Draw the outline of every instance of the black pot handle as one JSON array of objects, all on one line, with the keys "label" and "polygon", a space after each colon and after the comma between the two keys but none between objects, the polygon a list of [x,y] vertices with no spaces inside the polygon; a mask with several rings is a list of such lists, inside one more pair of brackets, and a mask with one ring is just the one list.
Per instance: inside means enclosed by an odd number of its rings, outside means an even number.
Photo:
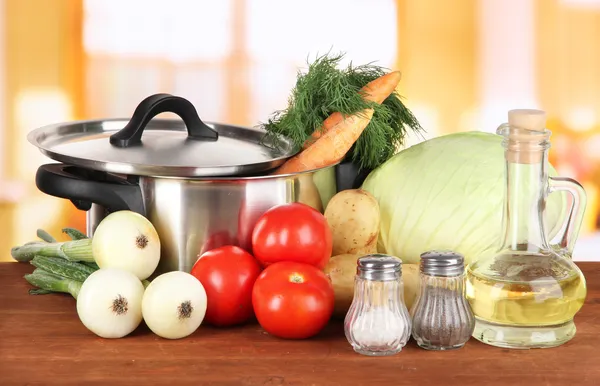
[{"label": "black pot handle", "polygon": [[164,93],[149,96],[140,103],[135,110],[133,116],[125,127],[116,133],[110,136],[110,142],[113,146],[120,147],[130,147],[141,143],[141,137],[146,126],[152,118],[161,113],[168,112],[175,113],[182,119],[188,130],[188,138],[210,141],[216,141],[219,133],[207,125],[201,120],[193,104],[184,98]]},{"label": "black pot handle", "polygon": [[336,165],[335,170],[336,187],[338,192],[349,189],[359,189],[367,177],[371,170],[361,169],[352,161],[348,160]]},{"label": "black pot handle", "polygon": [[38,169],[36,175],[36,184],[39,190],[49,195],[71,200],[78,209],[88,211],[93,203],[103,206],[110,211],[129,210],[145,215],[142,195],[139,185],[107,174],[58,163],[41,165]]}]

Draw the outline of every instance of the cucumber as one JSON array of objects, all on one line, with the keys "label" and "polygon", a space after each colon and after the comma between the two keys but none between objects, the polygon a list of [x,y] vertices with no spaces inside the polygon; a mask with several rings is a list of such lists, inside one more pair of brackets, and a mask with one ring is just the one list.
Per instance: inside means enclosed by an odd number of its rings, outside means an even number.
[{"label": "cucumber", "polygon": [[80,263],[69,261],[58,257],[36,256],[29,262],[36,267],[44,270],[45,271],[63,278],[66,278],[82,282],[92,273],[97,270],[92,267]]},{"label": "cucumber", "polygon": [[47,272],[37,267],[32,274],[25,275],[24,278],[32,285],[42,290],[53,292],[59,292],[71,294],[76,299],[83,283],[82,282],[58,276]]}]

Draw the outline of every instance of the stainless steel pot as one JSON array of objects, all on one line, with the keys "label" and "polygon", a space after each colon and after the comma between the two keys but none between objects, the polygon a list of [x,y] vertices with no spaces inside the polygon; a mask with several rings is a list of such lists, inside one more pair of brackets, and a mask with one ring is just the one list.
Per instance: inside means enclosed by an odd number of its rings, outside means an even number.
[{"label": "stainless steel pot", "polygon": [[[71,200],[79,209],[87,211],[87,232],[90,237],[95,228],[108,213],[119,210],[131,210],[146,216],[156,228],[162,243],[161,261],[156,273],[178,270],[189,271],[199,255],[205,251],[223,245],[238,245],[251,252],[251,232],[258,218],[267,210],[279,204],[301,202],[322,211],[330,198],[339,190],[338,185],[346,188],[357,187],[357,170],[351,163],[290,175],[268,175],[298,150],[285,138],[265,141],[264,133],[255,129],[224,125],[203,123],[190,103],[182,98],[161,94],[149,97],[138,106],[131,120],[114,119],[110,120],[74,122],[43,127],[30,133],[29,140],[45,154],[61,163],[41,165],[35,177],[39,189],[47,194]],[[151,120],[156,114],[167,111],[177,113],[184,120]]]},{"label": "stainless steel pot", "polygon": [[190,271],[199,254],[207,250],[224,245],[237,245],[251,252],[251,232],[258,218],[266,211],[276,205],[293,202],[302,202],[319,210],[323,209],[324,204],[336,191],[334,166],[319,171],[291,175],[237,178],[186,179],[138,176],[136,181],[129,177],[129,183],[125,178],[118,182],[110,175],[112,182],[92,177],[83,169],[62,164],[47,164],[39,168],[36,178],[38,188],[48,194],[73,200],[80,209],[88,209],[88,235],[92,235],[95,228],[110,211],[129,209],[145,215],[154,225],[159,235],[162,247],[160,264],[156,273],[161,273],[176,270]]}]

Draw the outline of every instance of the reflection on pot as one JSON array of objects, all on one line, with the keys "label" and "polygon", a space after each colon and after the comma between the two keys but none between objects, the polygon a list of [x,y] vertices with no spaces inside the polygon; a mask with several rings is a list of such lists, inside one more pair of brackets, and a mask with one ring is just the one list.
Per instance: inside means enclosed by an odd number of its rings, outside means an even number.
[{"label": "reflection on pot", "polygon": [[267,178],[249,178],[201,180],[140,177],[140,185],[144,199],[146,214],[156,228],[161,239],[162,249],[161,261],[157,273],[175,270],[181,270],[189,272],[200,254],[210,249],[225,245],[237,245],[252,253],[252,231],[260,216],[274,206],[294,202],[302,202],[322,211],[324,207],[323,200],[328,200],[336,191],[334,167],[318,171],[288,176],[271,176]]},{"label": "reflection on pot", "polygon": [[239,246],[236,238],[232,236],[228,230],[218,230],[208,236],[204,244],[200,246],[200,251],[197,257],[199,257],[206,252],[213,249],[228,245],[232,245]]}]

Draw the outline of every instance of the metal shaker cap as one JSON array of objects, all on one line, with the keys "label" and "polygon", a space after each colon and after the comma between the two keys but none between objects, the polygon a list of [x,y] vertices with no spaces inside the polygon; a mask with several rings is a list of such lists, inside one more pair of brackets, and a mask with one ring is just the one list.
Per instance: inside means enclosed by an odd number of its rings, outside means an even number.
[{"label": "metal shaker cap", "polygon": [[453,251],[445,250],[439,250],[435,251],[429,251],[420,255],[420,271],[425,274],[433,276],[440,276],[447,277],[458,276],[464,273],[464,256],[461,254]]},{"label": "metal shaker cap", "polygon": [[396,280],[401,276],[402,262],[399,258],[384,254],[369,254],[358,259],[357,266],[357,276],[366,280],[385,281]]}]

